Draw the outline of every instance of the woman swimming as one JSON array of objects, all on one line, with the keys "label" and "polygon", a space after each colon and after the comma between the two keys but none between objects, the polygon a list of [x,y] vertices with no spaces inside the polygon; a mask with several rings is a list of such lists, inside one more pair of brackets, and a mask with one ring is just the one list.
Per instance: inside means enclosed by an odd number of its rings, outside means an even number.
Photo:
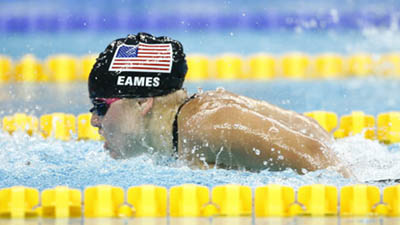
[{"label": "woman swimming", "polygon": [[301,114],[283,109],[265,102],[238,95],[221,89],[197,94],[190,97],[182,87],[187,70],[186,60],[181,43],[168,37],[157,37],[144,33],[138,34],[115,40],[99,56],[90,74],[89,81],[89,94],[94,106],[92,110],[92,125],[99,128],[99,132],[105,139],[105,147],[113,158],[124,158],[151,152],[156,152],[167,155],[173,155],[188,161],[189,165],[201,168],[208,168],[212,167],[258,171],[265,169],[276,170],[293,169],[302,174],[306,172],[331,167],[346,176],[350,176],[350,172],[342,165],[330,147],[333,139],[316,121]]}]

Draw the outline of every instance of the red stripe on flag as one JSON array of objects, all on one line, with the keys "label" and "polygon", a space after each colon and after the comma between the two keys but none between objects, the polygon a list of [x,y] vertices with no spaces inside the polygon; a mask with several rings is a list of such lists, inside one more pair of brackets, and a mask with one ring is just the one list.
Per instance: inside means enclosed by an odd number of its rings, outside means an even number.
[{"label": "red stripe on flag", "polygon": [[135,59],[132,58],[128,59],[115,59],[115,62],[119,61],[118,62],[130,61],[134,62],[138,61],[153,62],[170,62],[170,60],[160,60],[150,59],[152,60],[144,59]]},{"label": "red stripe on flag", "polygon": [[170,49],[168,48],[152,49],[150,48],[139,48],[139,50],[146,51],[170,51]]},{"label": "red stripe on flag", "polygon": [[147,70],[145,69],[152,70],[163,70],[167,71],[170,69],[168,68],[162,68],[146,67],[121,67],[117,66],[119,67],[112,67],[112,69],[134,69]]},{"label": "red stripe on flag", "polygon": [[170,53],[166,53],[156,52],[138,52],[138,55],[170,55]]},{"label": "red stripe on flag", "polygon": [[153,66],[169,66],[169,64],[158,64],[142,63],[113,63],[113,65],[128,65],[126,66],[134,65],[138,65]]},{"label": "red stripe on flag", "polygon": [[138,56],[135,58],[171,58],[171,56],[150,56],[144,55],[146,56]]},{"label": "red stripe on flag", "polygon": [[152,47],[172,47],[170,45],[160,44],[147,44],[139,43],[139,46]]}]

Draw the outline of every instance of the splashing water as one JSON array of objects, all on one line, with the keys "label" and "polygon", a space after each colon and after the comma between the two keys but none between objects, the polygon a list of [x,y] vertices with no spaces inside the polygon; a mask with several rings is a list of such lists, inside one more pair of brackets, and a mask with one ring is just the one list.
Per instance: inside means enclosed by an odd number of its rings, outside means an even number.
[{"label": "splashing water", "polygon": [[[109,184],[126,188],[137,185],[146,184],[154,184],[169,187],[186,183],[192,183],[211,187],[222,184],[235,183],[254,187],[274,183],[291,186],[295,188],[303,185],[319,183],[340,186],[352,184],[359,182],[355,179],[346,179],[339,174],[329,169],[310,172],[305,175],[299,175],[291,169],[279,172],[262,171],[258,173],[244,171],[217,169],[201,170],[188,168],[184,162],[171,159],[156,160],[149,156],[143,156],[122,160],[115,160],[109,157],[102,147],[102,141],[72,141],[66,142],[53,139],[44,139],[39,136],[31,137],[25,134],[17,133],[12,136],[4,132],[0,132],[0,174],[0,187],[8,187],[18,185],[30,186],[41,190],[59,185],[66,185],[70,187],[82,189],[86,187],[101,184]],[[350,166],[359,181],[399,177],[399,166],[397,162],[400,158],[400,151],[397,145],[387,146],[375,141],[365,139],[359,135],[335,141],[333,148],[344,162]],[[380,187],[385,184],[375,183]]]},{"label": "splashing water", "polygon": [[398,164],[400,157],[399,144],[389,146],[382,144],[375,140],[366,139],[360,134],[358,135],[338,140],[334,143],[333,148],[338,155],[353,171],[355,176],[361,181],[366,181],[379,180],[393,178],[400,178],[400,164]]},{"label": "splashing water", "polygon": [[[364,139],[361,135],[338,140],[332,145],[341,160],[352,169],[357,179],[346,179],[337,173],[330,170],[322,170],[300,175],[291,170],[277,172],[263,171],[259,173],[221,169],[199,170],[190,169],[183,162],[172,159],[157,160],[153,157],[145,156],[122,160],[112,160],[103,149],[103,143],[95,141],[72,141],[66,142],[53,139],[44,139],[38,135],[32,137],[19,133],[11,135],[0,130],[0,187],[8,187],[16,185],[23,185],[43,189],[61,185],[82,189],[88,186],[100,184],[110,184],[127,188],[131,186],[143,184],[154,184],[169,187],[185,183],[201,184],[210,187],[221,184],[236,183],[254,187],[271,183],[275,183],[297,187],[307,184],[321,183],[341,186],[369,180],[376,180],[388,178],[400,178],[398,160],[400,153],[400,145],[384,145],[376,141]],[[372,76],[372,78],[323,81],[297,81],[279,80],[272,82],[209,83],[203,84],[187,83],[188,91],[194,93],[200,85],[208,90],[223,86],[230,91],[262,100],[281,107],[299,112],[305,112],[315,110],[323,110],[335,112],[339,116],[348,114],[353,110],[361,110],[376,117],[379,113],[398,110],[400,89],[399,79],[382,79]],[[23,111],[38,116],[57,111],[75,114],[86,113],[90,106],[86,90],[87,84],[77,84],[62,89],[58,86],[47,85],[29,86],[8,85],[0,87],[0,98],[3,97],[2,108],[7,110],[0,111],[1,117]],[[32,97],[28,102],[24,96],[31,93]],[[372,183],[381,187],[388,184]],[[10,97],[9,92],[14,93],[16,97]],[[65,102],[72,102],[75,104],[62,104]],[[289,104],[282,104],[283,100]]]}]

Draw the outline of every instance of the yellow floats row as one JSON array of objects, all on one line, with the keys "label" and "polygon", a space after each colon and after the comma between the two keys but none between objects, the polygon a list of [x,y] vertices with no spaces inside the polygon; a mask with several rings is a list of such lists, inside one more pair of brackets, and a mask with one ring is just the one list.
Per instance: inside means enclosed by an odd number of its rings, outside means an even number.
[{"label": "yellow floats row", "polygon": [[169,191],[164,187],[149,185],[144,185],[131,187],[125,192],[122,188],[108,185],[101,185],[85,188],[83,202],[81,191],[63,186],[59,186],[52,189],[46,189],[41,192],[41,200],[37,189],[22,186],[0,189],[0,218],[26,218],[33,217],[56,218],[86,217],[91,218],[136,217],[207,217],[214,216],[229,217],[248,216],[263,217],[314,216],[389,216],[400,217],[400,185],[385,187],[382,192],[382,198],[380,189],[375,186],[361,184],[341,187],[339,196],[338,187],[318,184],[302,186],[296,191],[293,187],[272,184],[255,188],[253,193],[252,187],[233,184],[214,186],[211,191],[208,187],[191,184],[185,184],[171,187]]},{"label": "yellow floats row", "polygon": [[76,118],[73,114],[57,113],[47,114],[42,116],[38,119],[37,117],[27,115],[23,113],[17,113],[11,116],[7,116],[3,117],[2,124],[3,130],[11,134],[17,131],[21,132],[25,132],[30,135],[40,133],[45,138],[51,137],[54,138],[67,141],[77,137],[79,141],[88,139],[95,140],[99,140],[102,138],[98,133],[98,129],[90,125],[91,113],[80,114]]},{"label": "yellow floats row", "polygon": [[87,82],[87,79],[90,72],[96,59],[95,55],[84,56],[80,58],[68,55],[56,55],[50,57],[43,62],[29,54],[21,58],[18,62],[14,62],[9,58],[4,56],[0,56],[0,83],[15,82],[58,82],[62,83],[74,81],[78,81]]},{"label": "yellow floats row", "polygon": [[[354,111],[348,115],[343,115],[340,119],[340,123],[337,115],[333,112],[321,111],[304,112],[305,115],[315,119],[324,129],[333,134],[335,138],[342,138],[359,134],[363,135],[366,139],[376,139],[384,143],[389,144],[400,142],[400,112],[388,112],[379,114],[376,119],[373,115],[368,115],[361,111]],[[70,140],[76,138],[79,140],[91,139],[100,141],[101,137],[98,133],[98,129],[90,125],[91,113],[80,114],[76,118],[73,114],[55,113],[44,115],[39,118],[21,113],[17,113],[11,116],[3,116],[2,125],[3,130],[11,134],[17,131],[27,132],[30,136],[35,133],[39,133],[45,138],[51,137],[62,140]]]},{"label": "yellow floats row", "polygon": [[397,143],[400,142],[400,112],[388,112],[379,114],[376,119],[372,115],[368,115],[361,111],[354,111],[349,115],[345,115],[340,118],[340,123],[338,123],[338,117],[334,112],[318,111],[314,111],[312,112],[306,112],[305,115],[314,118],[324,129],[333,134],[335,138],[342,138],[359,134],[361,134],[368,139],[376,139],[387,144]]},{"label": "yellow floats row", "polygon": [[259,54],[244,58],[237,55],[230,55],[228,54],[217,57],[212,60],[204,56],[194,55],[188,57],[188,64],[189,70],[187,76],[189,80],[195,80],[218,79],[224,80],[245,79],[267,80],[277,78],[301,79],[326,78],[342,78],[351,76],[358,77],[362,77],[370,75],[400,76],[400,53],[392,53],[376,56],[369,54],[360,53],[347,56],[329,53],[312,56],[301,53],[291,53],[281,56],[276,56],[265,54]]},{"label": "yellow floats row", "polygon": [[[215,57],[210,57],[202,55],[189,55],[187,58],[189,70],[188,69],[187,80],[199,81],[213,79],[229,80],[240,79],[262,79],[266,80],[279,77],[300,79],[313,78],[341,78],[351,76],[383,75],[400,76],[400,53],[391,53],[379,55],[373,55],[365,53],[354,54],[347,56],[329,53],[312,56],[301,53],[290,53],[280,56],[275,56],[267,54],[259,54],[247,57],[231,54],[226,54]],[[13,82],[57,82],[86,81],[92,67],[95,62],[97,55],[89,55],[81,57],[77,57],[69,55],[57,55],[51,56],[42,62],[32,55],[26,55],[14,63],[9,57],[4,56],[0,56],[0,83]]]}]

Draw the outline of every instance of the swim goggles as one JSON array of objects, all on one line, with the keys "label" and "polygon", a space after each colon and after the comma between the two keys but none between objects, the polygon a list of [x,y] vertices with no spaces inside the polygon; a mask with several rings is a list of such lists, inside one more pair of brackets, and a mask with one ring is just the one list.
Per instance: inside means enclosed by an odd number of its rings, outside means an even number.
[{"label": "swim goggles", "polygon": [[99,116],[105,116],[111,104],[115,102],[116,101],[120,100],[120,98],[95,98],[91,100],[93,105],[93,107],[89,110],[91,113],[95,113]]}]

